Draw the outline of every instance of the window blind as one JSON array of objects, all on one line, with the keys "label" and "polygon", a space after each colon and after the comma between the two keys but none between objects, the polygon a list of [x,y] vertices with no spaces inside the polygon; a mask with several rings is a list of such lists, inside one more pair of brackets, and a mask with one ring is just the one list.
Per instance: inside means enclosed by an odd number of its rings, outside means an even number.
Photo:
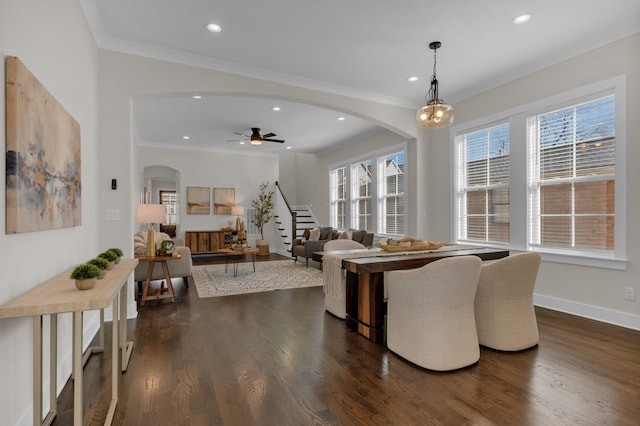
[{"label": "window blind", "polygon": [[530,156],[529,163],[529,245],[545,247],[614,250],[615,190],[615,112],[614,95],[530,117],[527,121]]}]

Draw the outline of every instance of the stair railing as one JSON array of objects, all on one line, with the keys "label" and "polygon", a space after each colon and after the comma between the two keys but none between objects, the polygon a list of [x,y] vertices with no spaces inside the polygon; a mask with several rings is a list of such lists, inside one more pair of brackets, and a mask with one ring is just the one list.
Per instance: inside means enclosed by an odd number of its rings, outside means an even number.
[{"label": "stair railing", "polygon": [[290,204],[278,182],[276,180],[275,185],[277,189],[276,194],[276,211],[281,232],[288,229],[292,232],[289,235],[289,239],[287,240],[286,236],[281,234],[285,239],[285,244],[293,245],[293,241],[296,237],[296,228],[297,212],[292,209]]}]

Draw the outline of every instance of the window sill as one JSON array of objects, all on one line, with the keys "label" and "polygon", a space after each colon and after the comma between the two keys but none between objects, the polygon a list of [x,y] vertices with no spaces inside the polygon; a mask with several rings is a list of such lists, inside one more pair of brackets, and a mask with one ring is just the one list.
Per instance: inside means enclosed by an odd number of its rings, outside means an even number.
[{"label": "window sill", "polygon": [[[629,260],[618,258],[601,256],[585,253],[575,253],[569,254],[565,252],[558,252],[547,249],[529,249],[532,251],[540,253],[543,261],[550,262],[593,267],[618,270],[627,270]],[[508,249],[512,253],[523,252],[527,250],[516,249],[502,244],[490,244],[473,241],[458,241],[459,244],[466,244],[489,247]]]}]

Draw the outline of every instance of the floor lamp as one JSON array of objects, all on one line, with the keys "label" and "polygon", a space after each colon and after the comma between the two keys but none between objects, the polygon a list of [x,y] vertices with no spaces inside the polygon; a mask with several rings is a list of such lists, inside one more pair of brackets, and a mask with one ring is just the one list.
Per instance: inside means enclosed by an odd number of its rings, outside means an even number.
[{"label": "floor lamp", "polygon": [[136,223],[145,224],[143,223],[149,224],[147,235],[147,247],[146,256],[156,256],[156,242],[154,224],[159,223],[164,223],[165,219],[165,206],[161,204],[141,204],[137,207],[135,219]]}]

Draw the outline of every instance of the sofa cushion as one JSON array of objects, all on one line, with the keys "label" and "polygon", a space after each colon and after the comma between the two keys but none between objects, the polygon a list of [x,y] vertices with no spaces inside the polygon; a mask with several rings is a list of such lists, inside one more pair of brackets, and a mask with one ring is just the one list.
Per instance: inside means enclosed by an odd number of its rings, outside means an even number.
[{"label": "sofa cushion", "polygon": [[320,240],[321,230],[317,228],[315,228],[310,231],[310,232],[308,240],[311,241],[315,241]]},{"label": "sofa cushion", "polygon": [[331,238],[331,234],[333,230],[333,228],[331,227],[319,227],[320,231],[319,240],[327,240]]},{"label": "sofa cushion", "polygon": [[363,230],[353,230],[352,233],[352,237],[351,239],[360,243],[362,243],[362,242],[364,238],[367,233],[367,231]]}]

